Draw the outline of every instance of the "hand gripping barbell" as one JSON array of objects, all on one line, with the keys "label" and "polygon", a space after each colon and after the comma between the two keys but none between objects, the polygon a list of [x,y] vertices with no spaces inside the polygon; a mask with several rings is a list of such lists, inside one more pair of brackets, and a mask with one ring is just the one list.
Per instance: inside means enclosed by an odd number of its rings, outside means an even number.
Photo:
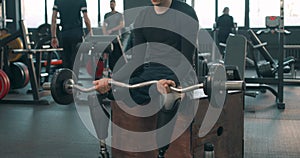
[{"label": "hand gripping barbell", "polygon": [[[51,83],[47,83],[43,84],[43,89],[47,90],[51,90],[51,93],[54,100],[59,104],[67,105],[74,101],[73,96],[73,90],[75,90],[86,93],[92,92],[96,90],[94,86],[89,88],[85,88],[77,84],[77,79],[75,75],[71,69],[62,68],[55,72],[51,81]],[[212,66],[215,68],[211,69],[215,73],[210,73],[206,78],[206,80],[202,83],[183,88],[170,87],[172,92],[183,93],[199,89],[203,89],[205,94],[211,99],[212,95],[216,98],[220,95],[226,94],[226,90],[243,90],[244,86],[244,81],[226,81],[226,78],[220,77],[218,76],[226,76],[225,69],[223,65],[218,64]],[[110,79],[109,84],[120,87],[132,89],[135,88],[147,86],[157,83],[159,81],[155,80],[149,81],[131,85]]]}]

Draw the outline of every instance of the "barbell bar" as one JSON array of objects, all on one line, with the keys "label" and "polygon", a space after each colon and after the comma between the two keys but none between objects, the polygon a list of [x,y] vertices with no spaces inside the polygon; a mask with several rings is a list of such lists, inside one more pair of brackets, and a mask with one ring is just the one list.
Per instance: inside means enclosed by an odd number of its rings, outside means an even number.
[{"label": "barbell bar", "polygon": [[[74,73],[69,69],[64,68],[58,70],[54,75],[51,81],[51,83],[47,83],[43,84],[43,89],[47,90],[51,90],[51,94],[55,101],[60,104],[69,104],[73,102],[73,90],[75,90],[86,93],[92,92],[96,90],[94,86],[92,87],[86,88],[80,85],[76,84],[77,79]],[[210,98],[212,94],[215,95],[224,95],[224,90],[243,90],[244,86],[244,81],[232,81],[218,80],[219,78],[212,76],[206,77],[205,83],[196,84],[188,87],[182,88],[170,87],[172,92],[183,93],[199,89],[203,89],[205,94]],[[108,83],[111,85],[131,89],[152,85],[157,83],[157,80],[148,81],[135,84],[128,84],[111,79]],[[223,67],[218,66],[218,69],[226,69]],[[222,70],[221,72],[226,70]],[[214,94],[219,93],[221,94]],[[70,98],[72,99],[65,99]],[[216,71],[219,72],[219,70]]]},{"label": "barbell bar", "polygon": [[[72,89],[78,90],[78,91],[86,93],[92,92],[96,90],[94,86],[92,87],[86,88],[79,85],[75,84],[73,79],[68,79],[65,83],[64,88],[66,93],[72,94]],[[139,83],[131,85],[132,84],[127,84],[125,83],[112,80],[110,80],[109,83],[111,85],[131,89],[138,88],[155,84],[159,81],[155,80],[144,82]],[[179,93],[184,93],[198,89],[205,88],[204,83],[199,83],[201,84],[198,84],[183,88],[170,87],[171,91]],[[225,86],[226,88],[224,89],[229,90],[242,90],[243,88],[243,81],[226,81]],[[47,90],[51,90],[51,83],[47,83],[43,84],[43,89]]]}]

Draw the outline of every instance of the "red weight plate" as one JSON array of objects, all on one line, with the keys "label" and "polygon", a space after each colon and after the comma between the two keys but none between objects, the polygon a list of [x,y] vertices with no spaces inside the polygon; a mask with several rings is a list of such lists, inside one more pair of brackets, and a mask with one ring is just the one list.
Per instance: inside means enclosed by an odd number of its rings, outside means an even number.
[{"label": "red weight plate", "polygon": [[[88,60],[86,67],[86,69],[89,75],[92,76],[96,78],[101,78],[103,74],[104,66],[104,65],[103,61],[99,60],[97,63],[97,66],[95,70],[93,68],[92,69],[92,64],[91,60]],[[94,65],[96,65],[95,62]],[[94,70],[94,72],[92,71]]]},{"label": "red weight plate", "polygon": [[5,72],[2,70],[0,70],[0,88],[1,86],[0,93],[0,99],[4,98],[8,93],[10,88],[10,84],[9,79]]}]

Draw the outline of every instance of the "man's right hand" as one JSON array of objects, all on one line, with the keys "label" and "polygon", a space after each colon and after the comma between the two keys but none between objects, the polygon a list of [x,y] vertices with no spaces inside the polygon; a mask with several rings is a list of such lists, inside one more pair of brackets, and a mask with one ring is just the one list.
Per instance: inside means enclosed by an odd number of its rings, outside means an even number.
[{"label": "man's right hand", "polygon": [[59,44],[58,39],[55,37],[54,36],[51,40],[51,46],[54,48],[58,48]]},{"label": "man's right hand", "polygon": [[93,82],[94,86],[95,85],[96,92],[97,91],[102,94],[104,94],[108,92],[109,90],[110,92],[111,87],[109,83],[109,81],[112,79],[108,78],[102,78],[102,79],[94,81]]}]

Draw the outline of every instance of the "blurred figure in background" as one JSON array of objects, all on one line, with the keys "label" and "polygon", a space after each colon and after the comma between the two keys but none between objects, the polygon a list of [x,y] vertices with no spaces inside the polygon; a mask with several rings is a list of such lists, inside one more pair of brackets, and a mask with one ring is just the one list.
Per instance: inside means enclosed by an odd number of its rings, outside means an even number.
[{"label": "blurred figure in background", "polygon": [[77,45],[82,42],[84,33],[83,31],[83,27],[81,13],[82,11],[84,21],[87,28],[89,34],[92,35],[91,23],[87,13],[87,7],[86,0],[55,0],[54,3],[52,16],[51,31],[52,38],[51,41],[51,47],[56,48],[60,45],[57,36],[57,22],[56,22],[58,14],[59,13],[62,30],[61,34],[62,36],[61,40],[63,51],[61,55],[63,62],[63,67],[68,68],[72,70],[75,60],[77,52]]}]

